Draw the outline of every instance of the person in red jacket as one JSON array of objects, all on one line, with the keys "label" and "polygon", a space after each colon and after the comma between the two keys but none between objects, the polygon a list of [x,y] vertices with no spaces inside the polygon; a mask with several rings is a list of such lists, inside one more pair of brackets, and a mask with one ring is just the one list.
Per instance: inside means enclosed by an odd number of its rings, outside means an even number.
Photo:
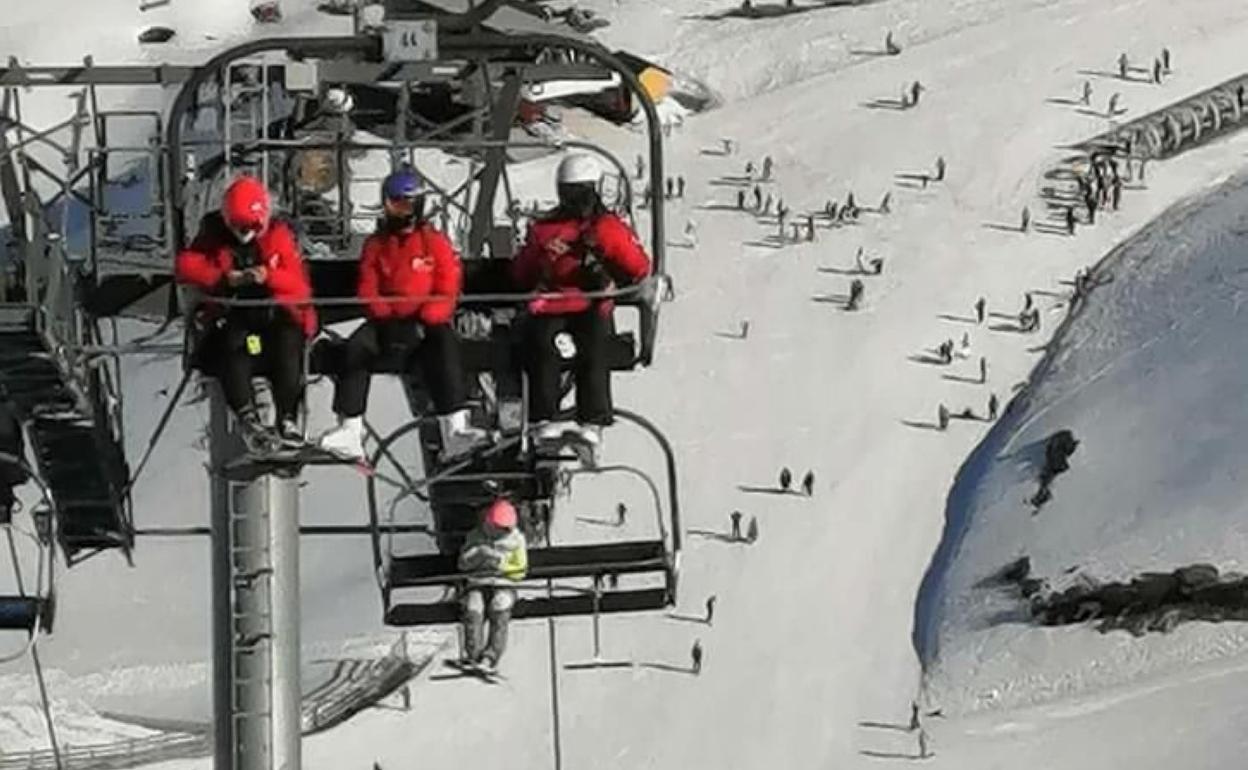
[{"label": "person in red jacket", "polygon": [[526,242],[512,262],[512,278],[521,288],[540,292],[529,304],[531,319],[527,361],[530,391],[530,417],[536,424],[538,440],[556,439],[569,428],[553,421],[559,408],[561,351],[559,337],[566,332],[575,344],[576,421],[579,434],[594,450],[601,445],[601,428],[613,422],[609,372],[606,359],[606,345],[610,331],[613,303],[608,298],[593,298],[585,295],[640,281],[650,273],[650,261],[631,228],[620,217],[606,209],[597,191],[603,172],[594,156],[576,152],[564,158],[557,170],[558,207],[530,226]]},{"label": "person in red jacket", "polygon": [[[226,188],[220,210],[206,215],[192,244],[176,256],[175,275],[178,282],[199,289],[207,295],[197,309],[197,320],[207,331],[196,356],[205,372],[218,377],[228,405],[238,416],[252,448],[263,445],[270,434],[262,427],[254,401],[252,382],[253,361],[262,355],[267,361],[276,412],[276,426],[282,440],[302,442],[297,417],[304,387],[303,359],[306,342],[317,333],[317,315],[310,303],[312,296],[310,281],[293,231],[285,221],[272,218],[269,193],[259,179],[241,175]],[[254,301],[262,303],[237,305],[214,303],[212,297]]]},{"label": "person in red jacket", "polygon": [[420,366],[438,415],[444,457],[459,456],[483,439],[485,432],[470,425],[458,338],[451,322],[462,285],[462,269],[459,257],[449,240],[424,220],[424,196],[420,177],[411,167],[403,167],[385,178],[382,193],[385,215],[378,228],[364,243],[360,261],[357,293],[368,319],[348,338],[343,371],[337,382],[334,405],[339,425],[321,438],[322,448],[354,457],[363,457],[363,426],[373,361],[386,349],[399,346],[406,350],[410,366]]}]

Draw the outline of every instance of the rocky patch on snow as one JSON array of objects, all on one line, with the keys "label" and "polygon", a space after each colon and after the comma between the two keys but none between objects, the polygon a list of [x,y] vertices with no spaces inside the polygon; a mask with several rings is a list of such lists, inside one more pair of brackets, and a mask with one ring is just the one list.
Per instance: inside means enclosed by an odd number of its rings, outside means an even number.
[{"label": "rocky patch on snow", "polygon": [[1168,633],[1181,623],[1193,621],[1219,622],[1248,619],[1248,575],[1236,572],[1219,573],[1218,567],[1198,562],[1169,572],[1144,572],[1128,581],[1103,582],[1085,574],[1076,574],[1070,586],[1060,590],[1051,589],[1047,581],[1031,576],[1030,560],[1023,556],[980,583],[984,587],[993,586],[1016,591],[1027,603],[1028,614],[1035,623],[1049,626],[1091,623],[1102,633],[1123,629],[1138,637],[1150,632]]}]

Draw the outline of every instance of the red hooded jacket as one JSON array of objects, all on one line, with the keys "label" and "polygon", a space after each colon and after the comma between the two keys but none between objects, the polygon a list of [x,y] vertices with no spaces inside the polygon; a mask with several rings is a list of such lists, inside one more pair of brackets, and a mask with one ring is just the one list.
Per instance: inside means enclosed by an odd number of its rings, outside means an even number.
[{"label": "red hooded jacket", "polygon": [[[588,310],[594,301],[586,297],[582,284],[582,260],[591,249],[602,261],[608,273],[617,280],[634,283],[646,277],[651,269],[650,260],[630,227],[614,213],[603,213],[588,221],[564,216],[556,212],[549,218],[535,222],[530,227],[526,242],[512,261],[512,279],[523,289],[551,292],[530,302],[530,311],[536,315],[574,314]],[[600,302],[601,313],[608,315],[614,305],[609,299]],[[558,241],[566,243],[570,248],[563,250]]]},{"label": "red hooded jacket", "polygon": [[[293,232],[287,223],[276,219],[250,244],[239,244],[225,225],[219,213],[213,213],[203,219],[199,233],[189,247],[178,253],[175,263],[175,278],[180,283],[192,285],[211,295],[227,295],[231,291],[226,282],[226,274],[232,269],[244,269],[247,265],[236,266],[236,251],[252,249],[267,270],[266,283],[259,288],[273,298],[295,321],[309,338],[315,336],[318,324],[315,308],[308,304],[312,298],[311,284]],[[207,301],[201,307],[210,314],[220,312],[213,302]]]},{"label": "red hooded jacket", "polygon": [[[422,224],[410,232],[378,232],[368,237],[362,248],[357,293],[365,305],[365,313],[372,319],[410,318],[414,316],[427,325],[442,325],[451,320],[462,285],[462,266],[459,256],[448,239],[430,225]],[[399,302],[380,301],[386,298],[409,298]],[[427,299],[433,295],[440,299]]]}]

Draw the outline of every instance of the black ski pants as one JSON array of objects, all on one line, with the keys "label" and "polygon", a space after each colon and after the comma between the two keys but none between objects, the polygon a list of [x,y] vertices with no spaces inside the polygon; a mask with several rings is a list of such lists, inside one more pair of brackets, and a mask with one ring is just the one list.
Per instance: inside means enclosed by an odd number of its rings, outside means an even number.
[{"label": "black ski pants", "polygon": [[575,343],[574,377],[576,388],[576,420],[584,424],[609,425],[614,420],[610,388],[610,373],[606,356],[611,319],[603,316],[595,308],[578,314],[531,316],[527,342],[526,359],[530,390],[529,399],[530,421],[552,420],[559,411],[561,358],[554,340],[559,333],[568,332]]},{"label": "black ski pants", "polygon": [[[272,387],[274,404],[279,419],[293,420],[297,417],[305,386],[303,363],[306,341],[303,331],[290,315],[280,308],[264,321],[248,317],[244,312],[227,315],[222,323],[209,331],[203,342],[200,359],[205,369],[218,378],[228,405],[236,414],[254,403],[253,375],[257,361],[263,361]],[[258,355],[251,355],[246,340],[253,333],[261,339],[261,349]]]},{"label": "black ski pants", "polygon": [[437,412],[440,416],[461,409],[466,399],[466,393],[459,340],[451,324],[425,325],[413,319],[369,320],[356,329],[346,343],[343,371],[337,382],[334,401],[335,413],[347,417],[356,417],[365,414],[373,367],[376,360],[392,348],[401,348],[405,371],[414,372],[418,366]]}]

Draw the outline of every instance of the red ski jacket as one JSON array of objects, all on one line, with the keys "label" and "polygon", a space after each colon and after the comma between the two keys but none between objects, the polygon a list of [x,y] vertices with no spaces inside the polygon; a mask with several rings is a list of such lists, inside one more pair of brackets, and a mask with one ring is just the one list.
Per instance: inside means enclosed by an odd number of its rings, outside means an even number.
[{"label": "red ski jacket", "polygon": [[[462,285],[462,267],[459,255],[446,237],[431,226],[424,224],[409,232],[377,232],[370,236],[363,245],[359,269],[358,296],[365,304],[366,314],[373,319],[408,318],[415,316],[426,325],[443,325],[451,320]],[[384,298],[408,298],[399,302],[386,302]]]},{"label": "red ski jacket", "polygon": [[[619,216],[608,212],[586,221],[562,216],[556,212],[551,217],[531,224],[525,244],[512,261],[512,278],[521,288],[550,292],[530,302],[530,311],[536,315],[574,314],[586,311],[594,301],[585,296],[583,261],[590,252],[601,260],[611,278],[621,282],[634,283],[646,277],[651,269],[650,260],[630,227]],[[613,304],[609,299],[598,303],[603,316],[610,314]]]},{"label": "red ski jacket", "polygon": [[[311,284],[293,232],[286,222],[276,219],[249,244],[239,244],[225,225],[219,213],[213,213],[204,218],[199,232],[189,248],[178,253],[175,263],[175,277],[178,282],[195,286],[211,295],[223,296],[233,292],[226,282],[226,275],[230,270],[247,268],[253,265],[239,264],[238,255],[248,253],[267,269],[266,283],[258,289],[271,297],[291,316],[309,338],[315,336],[317,328],[317,313],[309,303],[312,298]],[[220,306],[206,300],[200,309],[209,314],[221,313]]]}]

